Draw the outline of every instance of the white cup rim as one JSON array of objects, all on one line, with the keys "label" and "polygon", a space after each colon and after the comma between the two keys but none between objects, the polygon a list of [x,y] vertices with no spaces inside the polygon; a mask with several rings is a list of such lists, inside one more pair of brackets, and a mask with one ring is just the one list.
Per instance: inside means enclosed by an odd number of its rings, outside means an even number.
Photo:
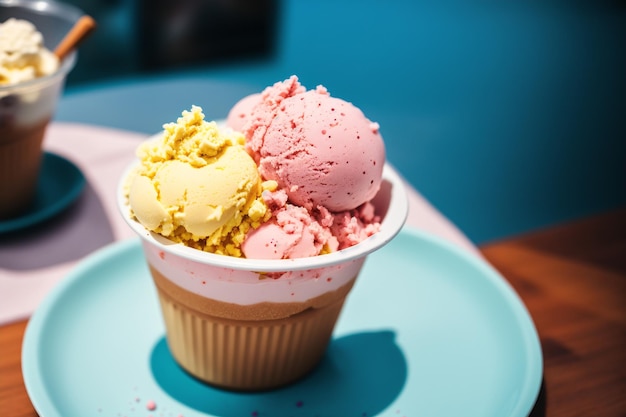
[{"label": "white cup rim", "polygon": [[383,169],[383,182],[381,189],[386,186],[390,193],[389,204],[382,221],[380,230],[363,241],[351,247],[332,253],[311,257],[291,259],[256,259],[240,258],[206,252],[188,247],[181,243],[174,242],[158,234],[148,230],[136,220],[130,217],[130,211],[125,193],[127,189],[126,178],[139,162],[134,162],[127,168],[118,184],[117,197],[118,208],[125,221],[138,236],[147,244],[153,245],[170,254],[204,264],[237,270],[244,270],[260,272],[278,272],[315,269],[341,264],[363,257],[383,247],[397,235],[403,226],[408,215],[408,198],[404,181],[393,167],[386,163]]}]

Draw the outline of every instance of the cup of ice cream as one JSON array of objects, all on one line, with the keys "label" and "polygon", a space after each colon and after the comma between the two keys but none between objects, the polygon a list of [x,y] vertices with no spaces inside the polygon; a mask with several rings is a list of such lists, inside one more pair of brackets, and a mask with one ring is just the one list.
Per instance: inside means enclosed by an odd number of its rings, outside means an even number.
[{"label": "cup of ice cream", "polygon": [[123,176],[118,189],[118,206],[126,222],[141,238],[145,257],[159,297],[169,350],[182,368],[195,377],[220,388],[248,391],[265,390],[280,387],[302,378],[316,366],[326,350],[345,301],[369,254],[386,245],[401,229],[408,213],[408,202],[402,178],[385,162],[385,150],[377,125],[369,121],[356,106],[330,96],[322,87],[307,92],[294,77],[267,88],[246,104],[236,105],[230,113],[237,120],[248,119],[242,124],[227,122],[238,130],[205,120],[200,108],[194,107],[138,148],[138,159]]},{"label": "cup of ice cream", "polygon": [[33,200],[39,175],[42,158],[42,145],[46,129],[55,112],[67,75],[75,65],[77,55],[72,52],[61,61],[52,51],[82,15],[81,11],[69,5],[52,2],[17,0],[0,0],[0,189],[2,193],[0,200],[0,219],[7,219],[19,215]]}]

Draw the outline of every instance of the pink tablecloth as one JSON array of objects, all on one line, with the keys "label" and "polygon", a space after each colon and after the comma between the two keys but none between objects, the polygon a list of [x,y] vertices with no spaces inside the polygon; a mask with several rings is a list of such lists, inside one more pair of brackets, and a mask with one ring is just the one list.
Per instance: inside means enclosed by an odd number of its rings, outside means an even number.
[{"label": "pink tablecloth", "polygon": [[[5,250],[4,259],[10,259],[11,251],[20,251],[20,256],[33,256],[32,265],[0,265],[0,324],[28,317],[52,288],[90,251],[122,239],[135,238],[118,213],[115,203],[115,189],[122,172],[134,158],[134,151],[140,140],[147,139],[146,135],[88,125],[55,123],[50,126],[45,142],[45,148],[72,161],[83,171],[88,183],[86,190],[65,219],[54,219],[54,226],[42,225],[42,236],[28,236],[14,245],[9,242],[0,247],[0,256]],[[439,236],[478,255],[478,250],[461,232],[414,189],[409,186],[410,210],[407,225]],[[75,245],[77,256],[64,256],[74,248],[58,248],[71,240],[78,241]],[[39,262],[40,256],[55,250],[60,254],[57,258],[48,255],[48,262]]]}]

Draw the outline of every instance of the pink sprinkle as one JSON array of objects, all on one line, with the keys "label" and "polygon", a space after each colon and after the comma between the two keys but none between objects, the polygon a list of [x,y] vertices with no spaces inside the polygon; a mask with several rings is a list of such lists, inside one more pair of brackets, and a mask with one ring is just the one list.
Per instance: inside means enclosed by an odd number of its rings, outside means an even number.
[{"label": "pink sprinkle", "polygon": [[146,408],[150,411],[154,411],[156,408],[156,403],[154,401],[150,400],[146,403]]},{"label": "pink sprinkle", "polygon": [[252,417],[258,417],[259,415],[260,414],[256,411],[253,411],[251,414]]},{"label": "pink sprinkle", "polygon": [[304,405],[303,400],[302,402],[301,400],[297,402],[296,405],[298,407],[302,407]]}]

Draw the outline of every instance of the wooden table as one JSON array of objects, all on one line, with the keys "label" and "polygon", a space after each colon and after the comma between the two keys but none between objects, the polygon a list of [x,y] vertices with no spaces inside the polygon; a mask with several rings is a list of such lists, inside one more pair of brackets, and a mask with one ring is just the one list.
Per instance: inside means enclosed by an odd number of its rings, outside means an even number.
[{"label": "wooden table", "polygon": [[541,341],[544,359],[544,376],[542,390],[531,416],[607,416],[626,417],[626,208],[598,216],[480,247],[483,254],[509,281],[524,301],[536,325]]},{"label": "wooden table", "polygon": [[[534,320],[540,336],[544,355],[544,379],[540,394],[530,416],[568,417],[585,416],[625,417],[626,413],[626,208],[613,212],[481,246],[482,253],[509,281],[524,301]],[[31,417],[36,416],[25,390],[21,374],[20,353],[26,320],[0,327],[0,415],[8,417]]]}]

